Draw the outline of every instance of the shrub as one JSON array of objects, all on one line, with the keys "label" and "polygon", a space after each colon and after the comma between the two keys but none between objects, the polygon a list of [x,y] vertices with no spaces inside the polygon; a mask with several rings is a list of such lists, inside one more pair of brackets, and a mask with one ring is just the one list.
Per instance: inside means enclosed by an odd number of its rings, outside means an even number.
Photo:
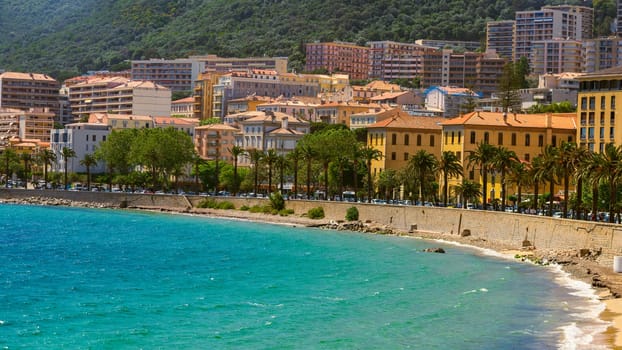
[{"label": "shrub", "polygon": [[250,207],[246,205],[244,205],[240,207],[240,210],[243,211],[249,211]]},{"label": "shrub", "polygon": [[345,219],[348,221],[354,221],[359,220],[359,212],[357,208],[353,206],[353,207],[348,208],[346,214]]},{"label": "shrub", "polygon": [[217,204],[216,201],[210,198],[207,198],[201,201],[197,204],[197,208],[216,208]]},{"label": "shrub", "polygon": [[263,212],[263,207],[258,205],[253,205],[255,206],[250,207],[249,212],[254,213],[259,213]]},{"label": "shrub", "polygon": [[269,197],[270,201],[271,208],[276,210],[279,211],[285,208],[285,202],[281,194],[282,193],[276,192],[272,192]]},{"label": "shrub", "polygon": [[235,209],[235,205],[231,202],[227,201],[223,201],[223,202],[218,203],[216,208],[219,209],[224,209],[226,210]]},{"label": "shrub", "polygon": [[293,209],[283,209],[278,212],[278,214],[281,216],[287,216],[295,213]]},{"label": "shrub", "polygon": [[315,207],[317,208],[313,208],[308,211],[307,216],[312,219],[321,219],[325,217],[324,211],[322,207]]}]

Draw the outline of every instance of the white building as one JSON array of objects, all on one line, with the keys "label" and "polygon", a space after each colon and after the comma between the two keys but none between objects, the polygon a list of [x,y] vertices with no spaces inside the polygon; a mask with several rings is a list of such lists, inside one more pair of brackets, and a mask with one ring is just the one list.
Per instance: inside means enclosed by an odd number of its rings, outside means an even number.
[{"label": "white building", "polygon": [[[68,125],[63,129],[55,129],[51,130],[51,137],[50,148],[55,153],[57,160],[52,166],[52,171],[57,172],[64,172],[65,162],[62,156],[62,150],[66,147],[71,149],[76,153],[76,157],[68,159],[68,172],[86,173],[86,168],[79,162],[83,160],[86,154],[93,154],[101,142],[106,140],[111,130],[109,126],[105,124],[87,123],[74,123]],[[90,168],[91,173],[103,173],[105,170],[105,165],[102,161]]]},{"label": "white building", "polygon": [[463,112],[461,107],[471,99],[475,102],[482,96],[466,88],[446,87],[433,86],[424,91],[425,97],[425,108],[428,110],[440,113],[444,117],[454,117],[458,116]]}]

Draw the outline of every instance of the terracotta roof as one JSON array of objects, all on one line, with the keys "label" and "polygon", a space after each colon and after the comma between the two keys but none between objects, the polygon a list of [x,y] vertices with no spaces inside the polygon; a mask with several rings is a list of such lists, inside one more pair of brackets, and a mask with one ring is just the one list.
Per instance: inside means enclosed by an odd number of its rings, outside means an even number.
[{"label": "terracotta roof", "polygon": [[374,80],[363,87],[373,90],[394,91],[401,91],[401,87],[397,84],[393,84],[378,80]]},{"label": "terracotta roof", "polygon": [[44,74],[34,73],[7,72],[3,72],[5,73],[0,74],[0,79],[7,79],[30,80],[34,80],[55,82],[56,80],[55,79]]},{"label": "terracotta roof", "polygon": [[222,124],[218,123],[220,124],[210,124],[196,127],[195,130],[214,130],[233,131],[238,131],[240,130],[236,128],[226,124]]},{"label": "terracotta roof", "polygon": [[289,135],[304,135],[304,133],[298,131],[293,129],[278,128],[278,129],[273,130],[268,133],[269,134]]},{"label": "terracotta roof", "polygon": [[[452,119],[446,120],[442,123],[443,126],[456,125],[502,126],[530,128],[546,128],[547,118],[547,114],[507,114],[507,117],[504,121],[503,113],[497,112],[480,112],[468,113]],[[561,129],[576,130],[576,113],[558,113],[556,114],[549,114],[552,128]]]},{"label": "terracotta roof", "polygon": [[378,101],[392,99],[396,98],[403,95],[408,94],[408,91],[400,91],[398,92],[389,92],[376,96],[370,98],[370,101]]},{"label": "terracotta roof", "polygon": [[154,123],[160,125],[158,124],[167,125],[187,125],[189,126],[194,125],[198,125],[199,123],[199,119],[197,118],[190,118],[168,117],[153,117]]},{"label": "terracotta roof", "polygon": [[173,104],[182,104],[193,103],[194,101],[194,97],[190,96],[191,97],[188,97],[176,100],[171,102]]},{"label": "terracotta roof", "polygon": [[411,129],[432,129],[441,130],[442,128],[441,123],[446,120],[445,118],[435,117],[412,116],[402,111],[398,111],[394,115],[381,121],[379,121],[367,127],[368,129],[377,128],[398,128],[402,129],[406,128]]}]

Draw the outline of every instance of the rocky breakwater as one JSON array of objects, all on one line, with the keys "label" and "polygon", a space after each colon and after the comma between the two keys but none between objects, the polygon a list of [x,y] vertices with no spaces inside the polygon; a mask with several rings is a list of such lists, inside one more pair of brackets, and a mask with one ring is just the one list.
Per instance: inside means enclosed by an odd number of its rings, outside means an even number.
[{"label": "rocky breakwater", "polygon": [[0,203],[16,204],[25,205],[33,205],[56,206],[78,207],[99,208],[114,208],[116,207],[108,203],[87,202],[79,201],[75,201],[67,199],[59,198],[45,197],[31,196],[33,197],[19,198],[13,198],[0,200]]},{"label": "rocky breakwater", "polygon": [[398,233],[395,229],[388,225],[384,225],[369,221],[352,221],[330,220],[328,224],[319,225],[320,228],[333,230],[344,231],[346,230],[366,233],[381,234],[396,234]]}]

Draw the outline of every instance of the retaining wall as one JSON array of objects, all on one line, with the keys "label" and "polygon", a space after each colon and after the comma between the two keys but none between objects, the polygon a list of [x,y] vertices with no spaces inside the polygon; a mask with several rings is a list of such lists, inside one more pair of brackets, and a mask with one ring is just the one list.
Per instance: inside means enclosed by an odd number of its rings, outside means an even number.
[{"label": "retaining wall", "polygon": [[[527,240],[538,249],[567,250],[589,249],[593,251],[602,251],[598,262],[610,267],[614,255],[622,255],[622,225],[590,222],[511,213],[429,207],[380,205],[374,205],[363,203],[345,203],[339,202],[290,200],[286,202],[286,207],[293,209],[296,214],[306,213],[310,208],[322,206],[328,220],[344,220],[348,207],[357,206],[361,221],[370,220],[404,230],[415,228],[419,230],[458,235],[465,230],[469,230],[472,237],[509,245],[516,248],[522,247],[523,241]],[[120,206],[123,201],[129,206],[183,209],[195,206],[206,197],[190,196],[93,192],[82,192],[43,190],[0,189],[0,198],[12,198],[23,199],[31,197],[42,197],[59,198],[76,201],[100,203],[112,206]],[[267,203],[267,199],[247,198],[215,198],[233,202],[236,208],[258,204],[263,205]]]}]

